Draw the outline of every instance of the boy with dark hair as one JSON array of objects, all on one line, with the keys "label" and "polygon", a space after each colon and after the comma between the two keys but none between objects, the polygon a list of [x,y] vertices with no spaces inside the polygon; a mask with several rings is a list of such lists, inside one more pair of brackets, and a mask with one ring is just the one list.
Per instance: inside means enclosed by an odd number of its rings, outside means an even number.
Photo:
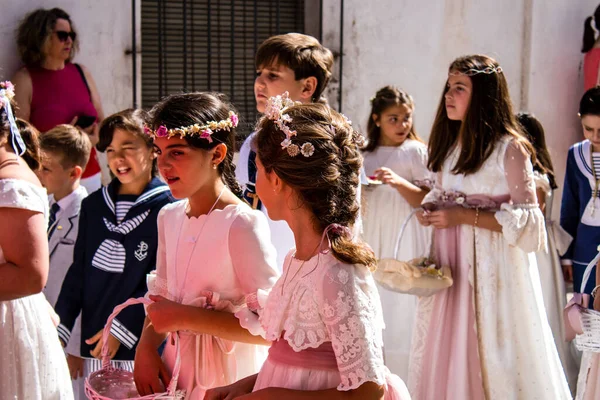
[{"label": "boy with dark hair", "polygon": [[[288,92],[292,100],[306,103],[311,102],[324,101],[322,95],[332,75],[333,55],[331,51],[325,47],[316,38],[295,32],[271,37],[264,41],[258,48],[255,59],[256,75],[254,91],[258,112],[263,113],[268,98]],[[256,195],[255,185],[256,177],[255,153],[250,147],[253,134],[246,139],[240,150],[236,171],[236,178],[244,189],[244,196],[253,208],[267,212]],[[268,219],[271,231],[271,240],[277,251],[277,266],[282,271],[283,261],[287,253],[294,245],[294,240],[292,232],[284,221],[275,221]]]}]

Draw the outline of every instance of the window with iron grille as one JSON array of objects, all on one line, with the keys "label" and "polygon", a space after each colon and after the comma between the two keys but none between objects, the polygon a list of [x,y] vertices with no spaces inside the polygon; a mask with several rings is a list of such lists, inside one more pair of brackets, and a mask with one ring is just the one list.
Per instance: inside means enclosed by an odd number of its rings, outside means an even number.
[{"label": "window with iron grille", "polygon": [[270,36],[281,33],[294,32],[304,33],[304,0],[141,0],[141,79],[142,107],[149,108],[165,95],[185,91],[216,91],[226,93],[240,113],[242,123],[238,132],[243,138],[250,133],[257,117],[253,89],[255,75],[254,56],[260,43]]}]

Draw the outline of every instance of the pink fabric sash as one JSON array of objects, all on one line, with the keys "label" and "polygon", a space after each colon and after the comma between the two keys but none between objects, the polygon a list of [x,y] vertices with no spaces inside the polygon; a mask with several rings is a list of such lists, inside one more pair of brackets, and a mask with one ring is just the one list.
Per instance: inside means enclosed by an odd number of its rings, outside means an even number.
[{"label": "pink fabric sash", "polygon": [[462,206],[468,208],[478,208],[491,211],[500,209],[501,204],[510,202],[510,195],[489,196],[480,194],[467,195],[461,192],[453,191],[440,191],[436,199],[432,202],[424,204],[423,208],[432,211],[436,209],[443,209],[455,206]]},{"label": "pink fabric sash", "polygon": [[331,342],[326,342],[315,348],[310,348],[297,352],[288,344],[287,340],[280,338],[270,346],[268,358],[274,362],[300,368],[326,370],[338,371],[338,368],[335,354],[333,350]]}]

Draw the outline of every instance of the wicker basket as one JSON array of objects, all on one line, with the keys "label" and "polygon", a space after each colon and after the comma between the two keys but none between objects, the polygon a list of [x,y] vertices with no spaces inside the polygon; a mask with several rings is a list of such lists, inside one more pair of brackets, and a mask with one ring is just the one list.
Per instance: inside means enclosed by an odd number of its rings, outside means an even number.
[{"label": "wicker basket", "polygon": [[600,352],[600,312],[587,308],[591,296],[583,292],[594,268],[600,259],[600,252],[588,265],[584,273],[581,286],[581,293],[575,293],[574,296],[566,307],[564,315],[565,327],[567,334],[567,340],[571,340],[575,335],[575,346],[581,351],[596,352]]},{"label": "wicker basket", "polygon": [[401,242],[409,220],[421,209],[417,209],[412,211],[403,224],[399,233],[394,252],[394,258],[388,258],[379,260],[377,269],[374,273],[375,280],[383,287],[392,291],[420,296],[430,296],[453,285],[453,281],[450,268],[446,266],[440,267],[436,265],[432,257],[423,257],[414,259],[406,262],[398,260],[398,255]]},{"label": "wicker basket", "polygon": [[88,399],[93,400],[114,400],[127,399],[148,400],[152,399],[171,400],[177,400],[185,398],[185,392],[176,389],[181,365],[179,338],[177,333],[171,334],[176,347],[176,361],[174,366],[173,375],[166,392],[141,397],[136,388],[132,372],[113,367],[108,356],[108,348],[107,344],[113,319],[118,315],[121,310],[131,305],[140,304],[149,304],[153,302],[145,298],[128,299],[126,302],[116,307],[108,319],[102,337],[103,342],[102,369],[91,374],[85,381],[85,392]]}]

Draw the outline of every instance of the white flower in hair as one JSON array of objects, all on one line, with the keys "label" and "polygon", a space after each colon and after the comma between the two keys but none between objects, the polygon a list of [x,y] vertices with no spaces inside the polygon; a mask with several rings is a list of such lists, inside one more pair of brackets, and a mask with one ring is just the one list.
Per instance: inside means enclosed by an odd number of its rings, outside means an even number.
[{"label": "white flower in hair", "polygon": [[303,144],[299,148],[299,145],[292,143],[292,138],[298,135],[296,131],[291,129],[289,125],[292,123],[292,117],[284,112],[290,107],[301,103],[290,100],[288,92],[284,92],[283,95],[280,95],[269,98],[266,105],[264,114],[266,118],[272,120],[277,127],[284,133],[285,138],[281,143],[282,149],[286,150],[289,156],[294,157],[301,153],[306,157],[312,156],[315,150],[314,146],[308,142]]},{"label": "white flower in hair", "polygon": [[306,142],[301,147],[301,152],[304,157],[309,157],[313,155],[315,150],[315,149],[312,143]]},{"label": "white flower in hair", "polygon": [[292,144],[291,139],[287,138],[281,142],[281,145],[284,150],[285,149],[289,147]]}]

